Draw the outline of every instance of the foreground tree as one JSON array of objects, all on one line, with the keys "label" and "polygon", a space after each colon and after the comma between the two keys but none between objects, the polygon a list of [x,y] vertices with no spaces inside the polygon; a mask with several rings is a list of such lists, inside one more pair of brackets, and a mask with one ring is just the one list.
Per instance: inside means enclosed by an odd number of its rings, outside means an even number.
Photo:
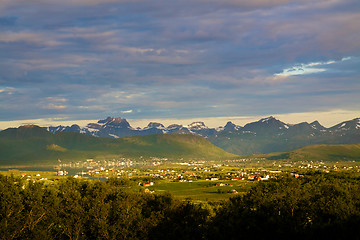
[{"label": "foreground tree", "polygon": [[350,174],[346,175],[334,173],[330,174],[322,174],[316,173],[297,179],[285,176],[273,181],[257,183],[248,193],[217,203],[198,203],[176,200],[169,194],[150,194],[134,192],[128,187],[133,183],[125,180],[112,179],[108,181],[91,181],[68,178],[57,181],[49,185],[24,181],[20,178],[0,176],[0,239],[9,239],[245,239],[250,238],[267,239],[271,236],[296,239],[360,239],[360,185],[358,176]]},{"label": "foreground tree", "polygon": [[298,239],[317,239],[326,237],[328,239],[342,239],[345,237],[360,238],[360,233],[359,228],[352,227],[360,224],[360,211],[359,184],[356,180],[328,178],[323,175],[298,178],[284,177],[278,180],[267,183],[260,183],[255,186],[245,195],[232,198],[221,207],[214,218],[209,227],[208,239],[216,239],[222,236],[228,239],[235,239],[253,237],[260,239],[267,239],[270,234],[279,237],[287,237]]}]

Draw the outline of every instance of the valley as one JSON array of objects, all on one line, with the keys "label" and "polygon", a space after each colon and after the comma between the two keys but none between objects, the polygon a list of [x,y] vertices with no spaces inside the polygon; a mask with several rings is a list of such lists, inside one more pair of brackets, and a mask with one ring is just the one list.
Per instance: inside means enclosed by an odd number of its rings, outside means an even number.
[{"label": "valley", "polygon": [[[127,180],[133,191],[138,192],[148,191],[152,193],[170,192],[175,197],[182,200],[203,201],[216,201],[228,199],[236,194],[246,193],[256,182],[274,180],[283,175],[299,176],[312,172],[328,173],[342,171],[354,173],[359,172],[360,152],[360,144],[329,144],[309,145],[288,151],[275,152],[256,154],[255,147],[249,147],[250,155],[238,155],[227,152],[211,143],[211,136],[205,137],[195,132],[195,128],[187,132],[160,133],[138,136],[131,136],[118,138],[102,137],[69,131],[50,132],[43,128],[33,125],[28,125],[17,128],[11,128],[0,132],[0,166],[1,174],[18,176],[28,181],[50,183],[69,177],[81,179],[96,179],[100,180],[117,179]],[[267,142],[272,146],[272,150],[287,150],[282,144],[276,145],[269,143],[279,137],[278,131],[292,129],[274,118],[268,118],[245,126],[250,131],[237,132],[243,145],[237,146],[242,148],[247,144],[254,146]],[[241,128],[228,123],[223,129],[217,131],[217,136],[232,134]],[[204,124],[197,123],[192,125],[199,131],[205,131]],[[353,126],[354,130],[351,134],[356,135],[357,125],[346,123],[338,126]],[[127,127],[126,120],[115,119],[114,121]],[[151,126],[157,129],[163,128],[161,124],[152,123]],[[98,122],[108,125],[111,119]],[[320,128],[316,122],[310,125]]]}]

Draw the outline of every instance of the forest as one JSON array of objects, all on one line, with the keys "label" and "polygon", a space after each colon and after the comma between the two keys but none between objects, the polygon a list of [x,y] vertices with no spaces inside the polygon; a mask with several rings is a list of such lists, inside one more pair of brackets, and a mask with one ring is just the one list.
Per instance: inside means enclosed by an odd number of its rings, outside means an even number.
[{"label": "forest", "polygon": [[130,188],[131,180],[111,178],[106,181],[77,179],[70,177],[58,180],[51,184],[28,181],[18,177],[0,175],[0,239],[160,239],[267,239],[275,237],[297,239],[360,239],[360,191],[359,176],[357,172],[352,173],[336,172],[324,173],[313,171],[298,179],[285,174],[267,182],[258,182],[247,193],[238,195],[227,200],[214,202],[177,201],[170,193],[155,193],[135,192]]}]

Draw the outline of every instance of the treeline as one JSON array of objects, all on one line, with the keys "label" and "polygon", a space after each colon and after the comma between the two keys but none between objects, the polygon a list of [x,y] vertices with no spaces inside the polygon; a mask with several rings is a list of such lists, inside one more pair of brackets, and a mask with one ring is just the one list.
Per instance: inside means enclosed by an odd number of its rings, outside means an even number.
[{"label": "treeline", "polygon": [[199,203],[175,200],[169,193],[161,194],[136,193],[131,190],[127,180],[111,179],[107,181],[81,180],[66,178],[49,185],[37,182],[27,182],[20,178],[0,176],[0,239],[163,239],[265,239],[274,238],[309,239],[360,239],[360,184],[357,176],[342,174],[325,174],[315,173],[298,179],[288,176],[284,176],[274,181],[257,183],[246,195],[234,197],[227,201],[214,203]]}]

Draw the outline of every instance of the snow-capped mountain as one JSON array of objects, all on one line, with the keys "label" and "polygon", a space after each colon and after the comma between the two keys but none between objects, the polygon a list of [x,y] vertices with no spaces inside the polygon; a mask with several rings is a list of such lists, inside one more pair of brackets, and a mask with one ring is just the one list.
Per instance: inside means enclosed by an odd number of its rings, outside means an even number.
[{"label": "snow-capped mountain", "polygon": [[200,122],[201,121],[197,122],[194,122],[188,125],[188,129],[193,130],[207,129],[209,128],[205,126],[204,122]]},{"label": "snow-capped mountain", "polygon": [[81,131],[80,126],[79,126],[75,124],[69,127],[70,126],[60,126],[62,125],[55,127],[50,127],[44,128],[50,132],[56,133],[57,132],[79,132]]},{"label": "snow-capped mountain", "polygon": [[360,118],[357,118],[352,120],[343,122],[334,126],[329,129],[332,132],[341,132],[352,131],[356,131],[360,130]]},{"label": "snow-capped mountain", "polygon": [[286,124],[278,120],[271,116],[271,117],[260,119],[259,121],[246,124],[242,129],[242,131],[252,132],[256,134],[265,135],[269,135],[282,133],[286,131],[286,130],[290,128],[289,125]]},{"label": "snow-capped mountain", "polygon": [[279,151],[287,151],[304,146],[312,144],[343,144],[360,143],[360,118],[340,123],[330,128],[326,128],[317,121],[310,123],[304,122],[297,124],[287,124],[271,116],[254,122],[249,123],[242,127],[228,121],[225,126],[221,126],[217,128],[210,128],[206,126],[204,122],[198,121],[185,126],[177,124],[173,124],[166,127],[162,123],[150,122],[145,128],[132,128],[126,119],[109,117],[96,123],[90,123],[85,127],[82,128],[77,125],[50,127],[44,128],[53,133],[62,132],[77,132],[94,136],[101,137],[119,138],[128,136],[132,136],[156,134],[193,134],[203,136],[219,147],[236,154],[244,154],[263,153]]},{"label": "snow-capped mountain", "polygon": [[230,121],[223,127],[219,127],[218,130],[219,131],[223,130],[224,131],[237,131],[243,128],[240,126],[236,125]]}]

